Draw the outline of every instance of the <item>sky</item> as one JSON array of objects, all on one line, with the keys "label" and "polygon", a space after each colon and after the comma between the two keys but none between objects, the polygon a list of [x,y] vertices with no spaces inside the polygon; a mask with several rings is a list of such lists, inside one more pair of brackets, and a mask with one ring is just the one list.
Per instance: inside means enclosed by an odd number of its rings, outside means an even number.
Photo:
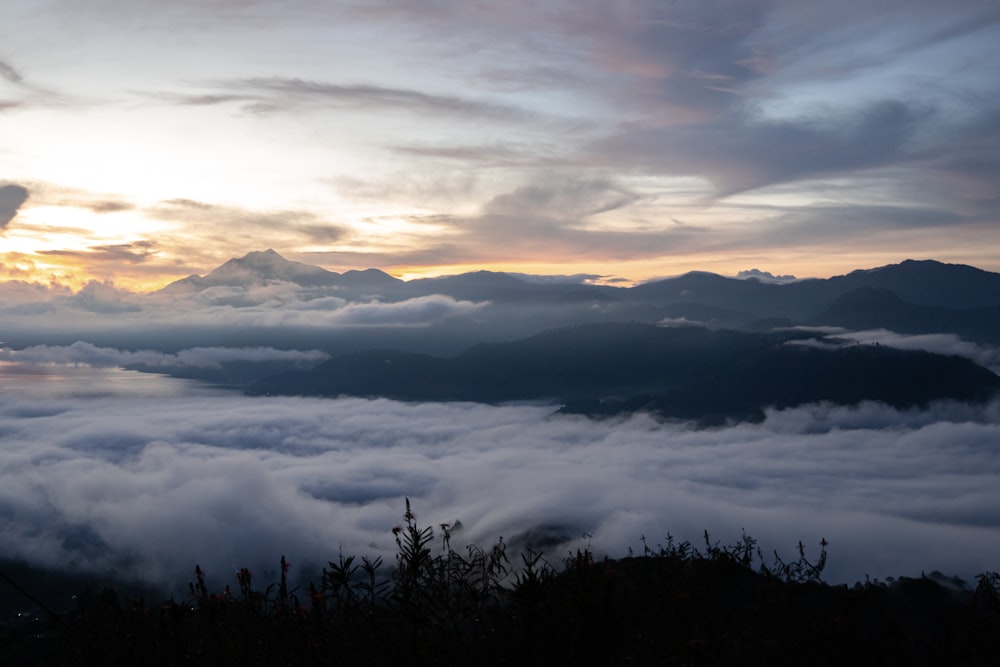
[{"label": "sky", "polygon": [[377,267],[404,278],[486,269],[636,281],[701,269],[729,275],[755,267],[776,274],[825,277],[917,257],[1000,269],[1000,12],[1000,6],[979,0],[846,1],[834,4],[809,0],[532,2],[175,0],[9,0],[0,5],[0,279],[78,291],[92,281],[126,290],[149,291],[190,274],[205,274],[229,258],[270,247],[288,258],[339,271]]}]

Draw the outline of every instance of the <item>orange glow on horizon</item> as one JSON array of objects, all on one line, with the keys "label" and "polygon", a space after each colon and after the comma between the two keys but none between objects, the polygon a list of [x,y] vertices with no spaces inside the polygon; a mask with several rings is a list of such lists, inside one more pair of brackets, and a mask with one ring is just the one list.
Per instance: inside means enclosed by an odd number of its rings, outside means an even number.
[{"label": "orange glow on horizon", "polygon": [[[317,264],[338,273],[375,267],[405,281],[446,276],[478,271],[506,272],[545,276],[595,275],[594,284],[629,286],[651,280],[676,276],[693,271],[704,271],[732,277],[743,271],[755,268],[777,276],[790,274],[800,278],[827,278],[860,269],[867,269],[897,263],[907,259],[936,259],[940,261],[970,264],[986,270],[997,270],[977,263],[975,258],[956,257],[904,256],[875,251],[861,252],[822,253],[823,259],[817,260],[818,254],[802,251],[779,256],[766,257],[760,254],[728,256],[702,254],[637,260],[560,263],[556,262],[513,262],[457,263],[434,265],[402,265],[370,266],[362,264],[336,266]],[[231,258],[221,256],[210,265],[196,270],[178,270],[179,263],[163,253],[146,262],[124,263],[105,261],[88,261],[87,252],[50,253],[11,252],[0,254],[0,281],[15,281],[65,287],[78,291],[92,281],[113,284],[116,288],[134,292],[152,292],[191,274],[206,275]],[[279,254],[291,258],[296,253],[279,250]]]}]

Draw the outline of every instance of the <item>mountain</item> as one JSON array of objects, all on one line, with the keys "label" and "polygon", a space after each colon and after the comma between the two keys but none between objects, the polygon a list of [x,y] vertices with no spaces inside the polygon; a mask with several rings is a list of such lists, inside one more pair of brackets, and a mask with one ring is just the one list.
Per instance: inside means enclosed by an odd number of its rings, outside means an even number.
[{"label": "mountain", "polygon": [[627,290],[627,300],[637,299],[660,304],[687,302],[752,313],[758,318],[786,318],[798,321],[816,321],[817,315],[832,307],[835,301],[846,293],[863,288],[871,288],[892,292],[911,305],[958,309],[1000,306],[1000,274],[964,265],[946,264],[930,260],[907,260],[899,264],[857,271],[827,279],[810,279],[785,283],[765,283],[755,279],[728,278],[709,273],[696,272],[639,285]]},{"label": "mountain", "polygon": [[852,272],[846,275],[829,279],[830,283],[845,291],[862,287],[870,287],[893,292],[908,303],[920,306],[938,306],[958,309],[1000,306],[1000,274],[986,271],[971,266],[956,264],[947,264],[931,260],[906,260],[899,264]]},{"label": "mountain", "polygon": [[161,293],[193,293],[212,287],[248,287],[277,282],[293,283],[302,287],[327,287],[353,291],[370,292],[377,295],[388,290],[399,290],[405,283],[377,269],[370,269],[363,271],[349,271],[343,274],[329,271],[320,267],[286,259],[271,248],[264,251],[251,252],[242,257],[229,260],[205,276],[192,275],[174,282],[161,289]]},{"label": "mountain", "polygon": [[1000,344],[1000,304],[989,307],[955,308],[940,306],[926,306],[907,303],[895,292],[875,287],[861,287],[850,291],[837,298],[829,309],[815,317],[814,321],[819,324],[834,325],[854,330],[875,329],[886,329],[899,333],[911,334],[950,333],[972,342],[995,344]]},{"label": "mountain", "polygon": [[223,286],[243,287],[279,281],[293,283],[304,286],[334,285],[340,275],[315,266],[287,260],[271,248],[264,251],[251,252],[240,258],[232,258],[205,276],[192,275],[172,283],[163,288],[160,292],[200,291],[210,287]]},{"label": "mountain", "polygon": [[578,283],[533,281],[525,277],[501,272],[485,271],[477,271],[456,275],[414,280],[407,283],[413,295],[445,294],[456,299],[476,301],[487,300],[498,303],[544,303],[557,304],[616,301],[621,289]]},{"label": "mountain", "polygon": [[[160,291],[189,295],[213,287],[230,287],[244,290],[235,295],[212,295],[239,305],[256,305],[251,287],[279,282],[302,287],[302,300],[331,295],[349,301],[390,303],[438,294],[479,304],[474,318],[456,319],[431,331],[404,330],[355,332],[353,337],[342,331],[329,335],[347,340],[346,346],[355,350],[381,345],[402,350],[440,353],[447,338],[447,352],[453,354],[479,341],[513,341],[541,331],[581,324],[636,321],[651,324],[688,324],[756,331],[801,325],[873,329],[883,328],[907,334],[954,333],[974,342],[1000,344],[1000,275],[968,266],[915,259],[829,278],[774,282],[753,277],[732,278],[699,271],[625,288],[568,281],[534,280],[529,276],[483,271],[404,282],[377,269],[339,273],[285,259],[271,249],[232,259],[206,275],[183,278]],[[237,336],[261,345],[254,330]],[[330,337],[328,349],[342,346]]]},{"label": "mountain", "polygon": [[586,325],[550,331],[513,342],[476,345],[451,359],[389,350],[373,350],[336,357],[309,371],[278,375],[254,384],[250,394],[271,394],[380,396],[402,400],[467,400],[485,402],[543,400],[566,404],[564,410],[594,415],[645,409],[664,416],[713,424],[728,420],[761,419],[764,409],[820,401],[852,404],[865,400],[882,401],[898,407],[921,405],[936,399],[983,401],[1000,392],[1000,377],[966,359],[878,346],[852,346],[830,350],[798,344],[804,333],[765,334],[689,327],[667,328],[636,323]]}]

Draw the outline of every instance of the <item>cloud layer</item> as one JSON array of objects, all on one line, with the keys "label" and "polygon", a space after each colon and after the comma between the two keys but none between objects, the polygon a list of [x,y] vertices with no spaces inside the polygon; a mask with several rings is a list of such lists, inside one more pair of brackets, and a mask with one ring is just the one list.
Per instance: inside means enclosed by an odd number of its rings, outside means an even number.
[{"label": "cloud layer", "polygon": [[799,539],[813,547],[824,537],[831,543],[828,580],[837,582],[938,570],[966,577],[997,567],[1000,466],[1000,405],[979,409],[943,404],[930,411],[901,413],[871,404],[849,409],[814,406],[769,415],[763,424],[698,431],[636,417],[617,423],[550,416],[550,407],[396,403],[384,400],[254,399],[240,396],[26,400],[4,394],[0,408],[0,553],[57,567],[114,568],[159,582],[182,583],[196,560],[220,586],[241,565],[267,572],[282,553],[305,570],[335,557],[338,549],[357,554],[392,554],[391,528],[400,521],[404,497],[410,497],[422,525],[458,520],[465,526],[453,541],[486,545],[501,536],[512,545],[523,545],[529,534],[567,540],[547,555],[556,560],[588,533],[596,550],[621,556],[644,535],[654,544],[670,533],[681,539],[698,540],[705,529],[722,541],[737,539],[742,529],[790,558]]},{"label": "cloud layer", "polygon": [[[486,307],[489,302],[473,302],[435,294],[388,302],[379,301],[377,293],[364,300],[348,300],[337,287],[304,288],[291,282],[271,281],[241,285],[219,285],[200,290],[146,295],[119,289],[108,283],[93,281],[75,294],[62,287],[11,281],[0,284],[0,314],[5,326],[3,343],[23,349],[41,342],[61,347],[77,344],[72,354],[83,355],[82,344],[133,350],[217,347],[253,347],[312,348],[324,340],[324,331],[333,337],[357,330],[422,330],[446,323],[468,322]],[[234,346],[233,338],[253,341]],[[311,337],[308,343],[300,337],[307,332]]]}]

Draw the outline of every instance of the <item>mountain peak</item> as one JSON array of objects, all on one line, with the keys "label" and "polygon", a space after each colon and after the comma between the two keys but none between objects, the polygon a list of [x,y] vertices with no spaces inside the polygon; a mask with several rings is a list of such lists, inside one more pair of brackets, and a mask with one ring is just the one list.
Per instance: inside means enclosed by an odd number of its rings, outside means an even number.
[{"label": "mountain peak", "polygon": [[329,279],[338,275],[316,266],[288,260],[270,248],[264,251],[251,252],[240,258],[231,259],[207,275],[206,279],[219,284],[240,284],[276,281],[292,282],[304,285],[329,284]]},{"label": "mountain peak", "polygon": [[335,284],[340,275],[319,267],[286,259],[272,248],[261,251],[252,251],[239,258],[232,258],[204,276],[193,275],[170,284],[160,291],[198,291],[211,287],[221,286],[240,287],[276,282],[289,282],[304,286],[323,286]]},{"label": "mountain peak", "polygon": [[908,304],[957,308],[990,307],[1000,303],[1000,274],[992,273],[969,265],[945,263],[934,260],[920,260],[908,259],[898,263],[870,269],[856,270],[846,275],[832,278],[830,282],[848,284],[854,286],[871,286],[893,291]]}]

